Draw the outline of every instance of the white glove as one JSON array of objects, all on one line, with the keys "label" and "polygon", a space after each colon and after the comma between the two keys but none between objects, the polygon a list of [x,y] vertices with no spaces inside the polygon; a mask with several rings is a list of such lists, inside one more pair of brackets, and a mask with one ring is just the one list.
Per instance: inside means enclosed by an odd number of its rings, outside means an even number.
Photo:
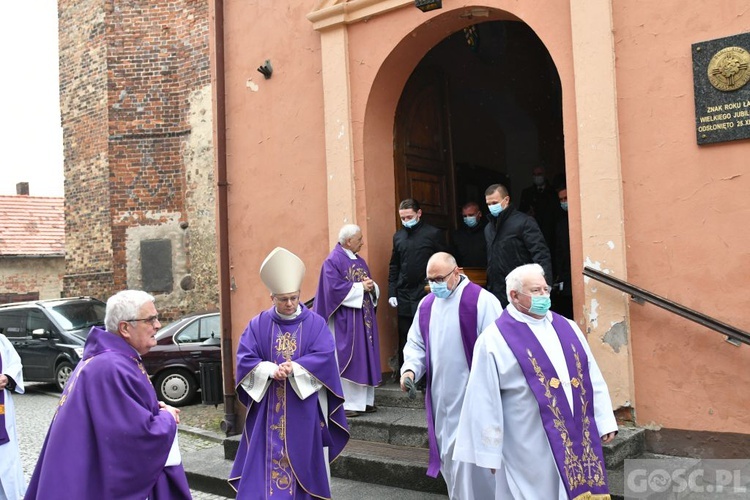
[{"label": "white glove", "polygon": [[396,297],[390,297],[388,300],[389,305],[394,308],[398,306],[398,301]]}]

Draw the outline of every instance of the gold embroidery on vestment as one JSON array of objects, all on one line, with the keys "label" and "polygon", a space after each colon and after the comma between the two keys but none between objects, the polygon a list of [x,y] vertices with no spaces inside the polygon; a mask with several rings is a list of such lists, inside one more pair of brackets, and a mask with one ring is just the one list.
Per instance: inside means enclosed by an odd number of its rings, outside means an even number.
[{"label": "gold embroidery on vestment", "polygon": [[[560,409],[557,405],[557,398],[552,394],[550,387],[555,389],[560,385],[560,381],[555,377],[548,379],[541,369],[531,352],[527,348],[527,353],[534,369],[535,375],[545,390],[544,395],[547,399],[549,408],[553,415],[554,428],[559,434],[564,450],[564,461],[563,468],[571,490],[585,484],[589,486],[603,486],[605,482],[604,467],[592,447],[590,431],[591,423],[587,413],[589,403],[586,398],[586,390],[583,384],[584,376],[579,354],[576,350],[575,346],[571,344],[572,349],[576,363],[577,377],[571,378],[571,385],[577,388],[581,385],[580,396],[580,410],[582,417],[582,454],[580,458],[576,455],[563,417]],[[576,498],[584,499],[589,498],[598,500],[608,498],[610,495],[594,495],[587,493]]]}]

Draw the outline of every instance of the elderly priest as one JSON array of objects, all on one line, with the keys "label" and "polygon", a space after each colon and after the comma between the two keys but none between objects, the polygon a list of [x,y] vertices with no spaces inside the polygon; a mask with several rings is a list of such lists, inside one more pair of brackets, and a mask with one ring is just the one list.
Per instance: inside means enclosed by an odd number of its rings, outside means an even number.
[{"label": "elderly priest", "polygon": [[509,304],[497,321],[483,332],[475,346],[472,366],[458,428],[454,459],[496,471],[496,498],[536,498],[548,500],[587,499],[599,500],[610,499],[601,444],[613,440],[617,426],[606,384],[583,335],[574,322],[549,311],[550,304],[549,291],[542,268],[537,264],[528,264],[516,268],[505,278]]}]

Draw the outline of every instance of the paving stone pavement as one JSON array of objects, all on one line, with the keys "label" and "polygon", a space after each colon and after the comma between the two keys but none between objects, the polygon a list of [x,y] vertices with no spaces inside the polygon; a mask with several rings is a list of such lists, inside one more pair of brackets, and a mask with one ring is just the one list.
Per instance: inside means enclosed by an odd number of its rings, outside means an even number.
[{"label": "paving stone pavement", "polygon": [[[26,383],[27,392],[21,396],[17,394],[13,396],[16,409],[16,422],[19,438],[19,445],[24,472],[27,482],[31,477],[59,398],[59,394],[52,392],[51,385],[31,383]],[[207,440],[185,433],[180,433],[179,438],[180,449],[183,453],[220,445],[212,441]],[[230,498],[192,490],[193,498],[197,500],[221,500]]]}]

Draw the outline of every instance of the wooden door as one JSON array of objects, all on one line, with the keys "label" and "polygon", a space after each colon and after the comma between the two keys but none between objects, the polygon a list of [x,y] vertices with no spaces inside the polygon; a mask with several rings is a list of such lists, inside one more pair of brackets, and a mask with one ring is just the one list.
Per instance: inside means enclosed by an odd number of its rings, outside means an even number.
[{"label": "wooden door", "polygon": [[417,68],[408,81],[402,94],[396,113],[394,147],[396,175],[396,188],[399,200],[414,198],[420,203],[424,221],[446,230],[455,229],[456,223],[454,195],[454,179],[449,120],[449,111],[446,97],[447,87],[443,76],[438,70]]}]

